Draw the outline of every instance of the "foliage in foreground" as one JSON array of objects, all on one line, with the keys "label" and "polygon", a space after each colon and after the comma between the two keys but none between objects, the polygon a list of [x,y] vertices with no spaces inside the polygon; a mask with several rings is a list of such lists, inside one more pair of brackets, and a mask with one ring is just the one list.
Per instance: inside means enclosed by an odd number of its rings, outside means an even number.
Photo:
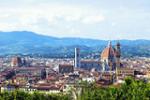
[{"label": "foliage in foreground", "polygon": [[17,91],[7,92],[5,92],[7,91],[0,93],[0,100],[69,100],[67,95],[61,94],[47,94],[36,92],[33,93],[33,94],[21,91],[19,91],[15,90]]},{"label": "foliage in foreground", "polygon": [[[150,100],[150,84],[146,83],[143,81],[138,81],[131,78],[127,78],[125,81],[125,84],[121,85],[122,86],[116,87],[112,86],[107,88],[102,88],[98,87],[94,84],[89,84],[85,83],[83,88],[82,91],[81,95],[79,95],[77,96],[77,100]],[[37,92],[33,93],[33,94],[21,91],[14,91],[10,92],[4,92],[0,93],[0,100],[73,100],[72,95],[70,91],[70,95],[60,94],[45,94]]]},{"label": "foliage in foreground", "polygon": [[138,81],[131,78],[127,78],[125,81],[125,84],[124,84],[119,87],[115,87],[103,88],[97,87],[94,85],[93,85],[89,88],[85,87],[82,92],[82,95],[77,99],[82,100],[149,100],[150,98],[150,86],[149,84],[144,82],[145,81]]}]

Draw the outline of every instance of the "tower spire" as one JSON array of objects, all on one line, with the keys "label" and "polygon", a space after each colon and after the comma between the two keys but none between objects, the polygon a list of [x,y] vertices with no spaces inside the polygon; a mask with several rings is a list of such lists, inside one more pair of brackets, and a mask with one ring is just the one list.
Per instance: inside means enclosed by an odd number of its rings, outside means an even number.
[{"label": "tower spire", "polygon": [[111,41],[108,42],[108,47],[111,47],[112,45]]}]

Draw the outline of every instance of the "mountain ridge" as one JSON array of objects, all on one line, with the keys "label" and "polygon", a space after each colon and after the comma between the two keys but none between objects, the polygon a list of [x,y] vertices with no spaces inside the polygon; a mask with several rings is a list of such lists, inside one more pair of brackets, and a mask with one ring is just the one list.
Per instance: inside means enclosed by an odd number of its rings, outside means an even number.
[{"label": "mountain ridge", "polygon": [[[117,39],[109,40],[105,39],[95,39],[89,38],[75,37],[58,37],[46,35],[43,35],[35,32],[29,31],[0,31],[0,35],[3,34],[9,33],[10,34],[17,34],[17,35],[21,33],[21,34],[24,33],[25,33],[26,36],[27,34],[30,35],[28,34],[32,35],[30,34],[44,37],[47,37],[57,39],[82,39],[91,40],[95,40],[108,41],[115,41],[113,40],[117,41],[117,40]],[[150,41],[149,39],[144,39],[140,38],[142,39],[118,39],[118,40],[121,40],[126,41],[135,41],[139,40]]]},{"label": "mountain ridge", "polygon": [[[4,32],[0,31],[0,55],[5,54],[19,54],[17,53],[26,54],[32,53],[49,54],[58,54],[71,52],[72,53],[74,49],[74,47],[80,47],[81,49],[85,49],[82,51],[88,52],[88,50],[90,51],[97,52],[101,52],[104,47],[107,46],[108,40],[89,39],[83,38],[72,38],[67,37],[63,38],[59,38],[50,36],[41,35],[33,32],[27,31],[22,31]],[[149,51],[150,47],[150,40],[140,39],[134,40],[130,40],[122,39],[124,40],[119,40],[120,41],[122,46],[124,46],[123,51],[125,48],[130,50],[131,51],[135,48],[142,48],[142,50],[144,50]],[[118,40],[111,40],[113,45],[115,45],[115,44]]]}]

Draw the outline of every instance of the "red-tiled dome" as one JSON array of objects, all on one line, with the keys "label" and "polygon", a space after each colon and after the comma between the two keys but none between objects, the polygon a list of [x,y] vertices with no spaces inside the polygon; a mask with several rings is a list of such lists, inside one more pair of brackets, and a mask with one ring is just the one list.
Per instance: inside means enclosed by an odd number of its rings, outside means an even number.
[{"label": "red-tiled dome", "polygon": [[111,43],[109,43],[108,47],[106,47],[103,51],[101,55],[101,59],[107,59],[107,58],[115,56],[115,52],[111,45]]}]

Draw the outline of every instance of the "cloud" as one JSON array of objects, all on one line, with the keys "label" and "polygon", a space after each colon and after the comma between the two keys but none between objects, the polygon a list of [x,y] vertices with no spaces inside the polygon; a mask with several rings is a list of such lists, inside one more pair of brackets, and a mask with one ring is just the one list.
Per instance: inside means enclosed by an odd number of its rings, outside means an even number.
[{"label": "cloud", "polygon": [[[85,37],[89,38],[108,39],[108,37],[110,37],[114,39],[119,37],[113,34],[118,32],[120,38],[127,38],[129,37],[127,36],[132,36],[128,38],[146,38],[144,36],[148,37],[149,31],[147,31],[150,27],[150,23],[148,23],[150,19],[149,6],[146,5],[150,4],[146,1],[145,0],[143,4],[142,2],[138,0],[135,4],[136,5],[132,6],[134,4],[133,0],[131,3],[129,0],[125,1],[121,0],[116,0],[112,3],[108,2],[108,0],[105,1],[101,0],[93,0],[95,1],[87,0],[74,0],[76,1],[70,0],[60,0],[56,1],[52,0],[12,0],[14,1],[6,0],[0,0],[0,30],[3,31],[14,31],[23,30],[36,32],[41,34],[54,36],[65,37]],[[133,34],[138,34],[137,36],[135,35],[128,35],[132,33]],[[126,33],[124,34],[119,34],[120,33]],[[140,34],[144,34],[143,36]]]},{"label": "cloud", "polygon": [[105,17],[101,15],[94,15],[96,16],[90,15],[92,16],[88,16],[84,18],[83,18],[82,22],[86,24],[92,24],[99,23],[105,20]]},{"label": "cloud", "polygon": [[[24,28],[27,29],[31,29],[32,32],[33,27],[39,27],[39,29],[36,30],[36,32],[40,32],[42,33],[40,27],[45,26],[54,26],[59,28],[59,26],[64,28],[65,30],[65,23],[72,25],[72,23],[76,22],[79,24],[84,24],[99,23],[99,22],[104,20],[104,16],[96,14],[99,13],[101,13],[96,10],[90,9],[86,7],[82,6],[72,6],[68,5],[52,4],[44,4],[46,5],[34,6],[30,6],[26,8],[22,7],[10,8],[6,8],[3,11],[4,8],[1,8],[0,13],[0,25],[3,27],[0,27],[1,30],[8,30]],[[64,25],[60,26],[60,24],[62,21]],[[70,28],[70,32],[72,29],[73,28]],[[46,29],[44,30],[49,30],[47,29]],[[49,31],[46,32],[49,33]]]}]

